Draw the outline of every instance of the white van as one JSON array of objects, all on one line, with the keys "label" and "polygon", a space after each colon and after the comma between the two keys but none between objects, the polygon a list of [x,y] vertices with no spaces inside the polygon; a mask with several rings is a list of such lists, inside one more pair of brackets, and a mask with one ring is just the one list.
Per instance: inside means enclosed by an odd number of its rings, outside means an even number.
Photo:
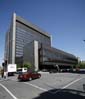
[{"label": "white van", "polygon": [[[16,74],[17,69],[16,64],[8,64],[7,66],[7,70],[8,76],[13,76],[14,74],[15,72]],[[5,74],[6,76],[6,73]]]}]

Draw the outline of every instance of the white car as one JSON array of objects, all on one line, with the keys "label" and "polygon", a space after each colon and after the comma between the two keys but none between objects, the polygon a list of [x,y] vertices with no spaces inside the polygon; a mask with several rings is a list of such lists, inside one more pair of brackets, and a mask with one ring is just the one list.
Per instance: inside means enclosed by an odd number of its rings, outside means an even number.
[{"label": "white car", "polygon": [[27,68],[18,68],[17,71],[17,73],[21,73],[24,72],[22,73],[27,72]]}]

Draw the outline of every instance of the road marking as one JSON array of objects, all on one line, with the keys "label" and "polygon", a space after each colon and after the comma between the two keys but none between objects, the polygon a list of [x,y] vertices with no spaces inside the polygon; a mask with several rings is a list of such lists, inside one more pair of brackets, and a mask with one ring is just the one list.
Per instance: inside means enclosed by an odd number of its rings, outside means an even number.
[{"label": "road marking", "polygon": [[30,83],[24,82],[24,83],[36,88],[43,91],[48,91],[48,90],[35,85]]},{"label": "road marking", "polygon": [[80,78],[78,79],[77,79],[68,84],[57,91],[54,92],[54,94],[55,94],[66,88],[79,81],[84,78]]},{"label": "road marking", "polygon": [[4,88],[13,98],[14,99],[19,99],[13,95],[12,92],[7,89],[4,85],[0,83],[0,86]]},{"label": "road marking", "polygon": [[82,79],[84,78],[80,78],[78,79],[77,79],[66,85],[67,86],[62,87],[62,89],[64,89],[77,82],[81,80]]},{"label": "road marking", "polygon": [[[48,90],[35,85],[27,82],[24,82],[24,83],[36,88],[43,91],[49,91],[49,93],[54,94],[55,94],[70,86],[75,83],[81,80],[82,79],[84,78],[80,78],[78,79],[77,79],[68,84],[60,89],[54,92]],[[55,89],[56,89],[56,88],[55,87]]]}]

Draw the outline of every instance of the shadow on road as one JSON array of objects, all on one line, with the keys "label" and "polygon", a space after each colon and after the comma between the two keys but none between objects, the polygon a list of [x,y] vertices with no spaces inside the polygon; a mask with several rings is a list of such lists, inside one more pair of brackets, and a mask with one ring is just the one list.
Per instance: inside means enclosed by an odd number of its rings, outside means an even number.
[{"label": "shadow on road", "polygon": [[82,71],[75,71],[69,73],[81,74],[85,74],[85,70],[80,70]]},{"label": "shadow on road", "polygon": [[[55,89],[53,90],[52,90],[42,93],[37,97],[33,98],[36,99],[85,99],[85,92],[76,90],[68,89],[66,89],[59,91],[61,89]],[[58,91],[60,92],[57,92]]]},{"label": "shadow on road", "polygon": [[85,74],[85,69],[82,69],[78,71],[74,70],[76,71],[63,71],[59,73],[69,73],[80,74]]}]

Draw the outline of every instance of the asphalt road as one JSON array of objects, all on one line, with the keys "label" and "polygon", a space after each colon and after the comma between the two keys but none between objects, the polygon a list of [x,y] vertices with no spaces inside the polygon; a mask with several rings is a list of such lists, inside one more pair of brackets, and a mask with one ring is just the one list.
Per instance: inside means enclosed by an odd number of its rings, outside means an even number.
[{"label": "asphalt road", "polygon": [[18,77],[16,76],[7,78],[7,80],[0,80],[0,99],[63,99],[61,98],[69,99],[67,98],[72,99],[72,98],[79,99],[85,99],[85,91],[84,87],[85,81],[85,74],[83,73],[84,74],[68,73],[53,73],[55,74],[51,73],[53,74],[42,74],[42,77],[39,79],[34,80],[25,82],[18,82],[16,78]]}]

